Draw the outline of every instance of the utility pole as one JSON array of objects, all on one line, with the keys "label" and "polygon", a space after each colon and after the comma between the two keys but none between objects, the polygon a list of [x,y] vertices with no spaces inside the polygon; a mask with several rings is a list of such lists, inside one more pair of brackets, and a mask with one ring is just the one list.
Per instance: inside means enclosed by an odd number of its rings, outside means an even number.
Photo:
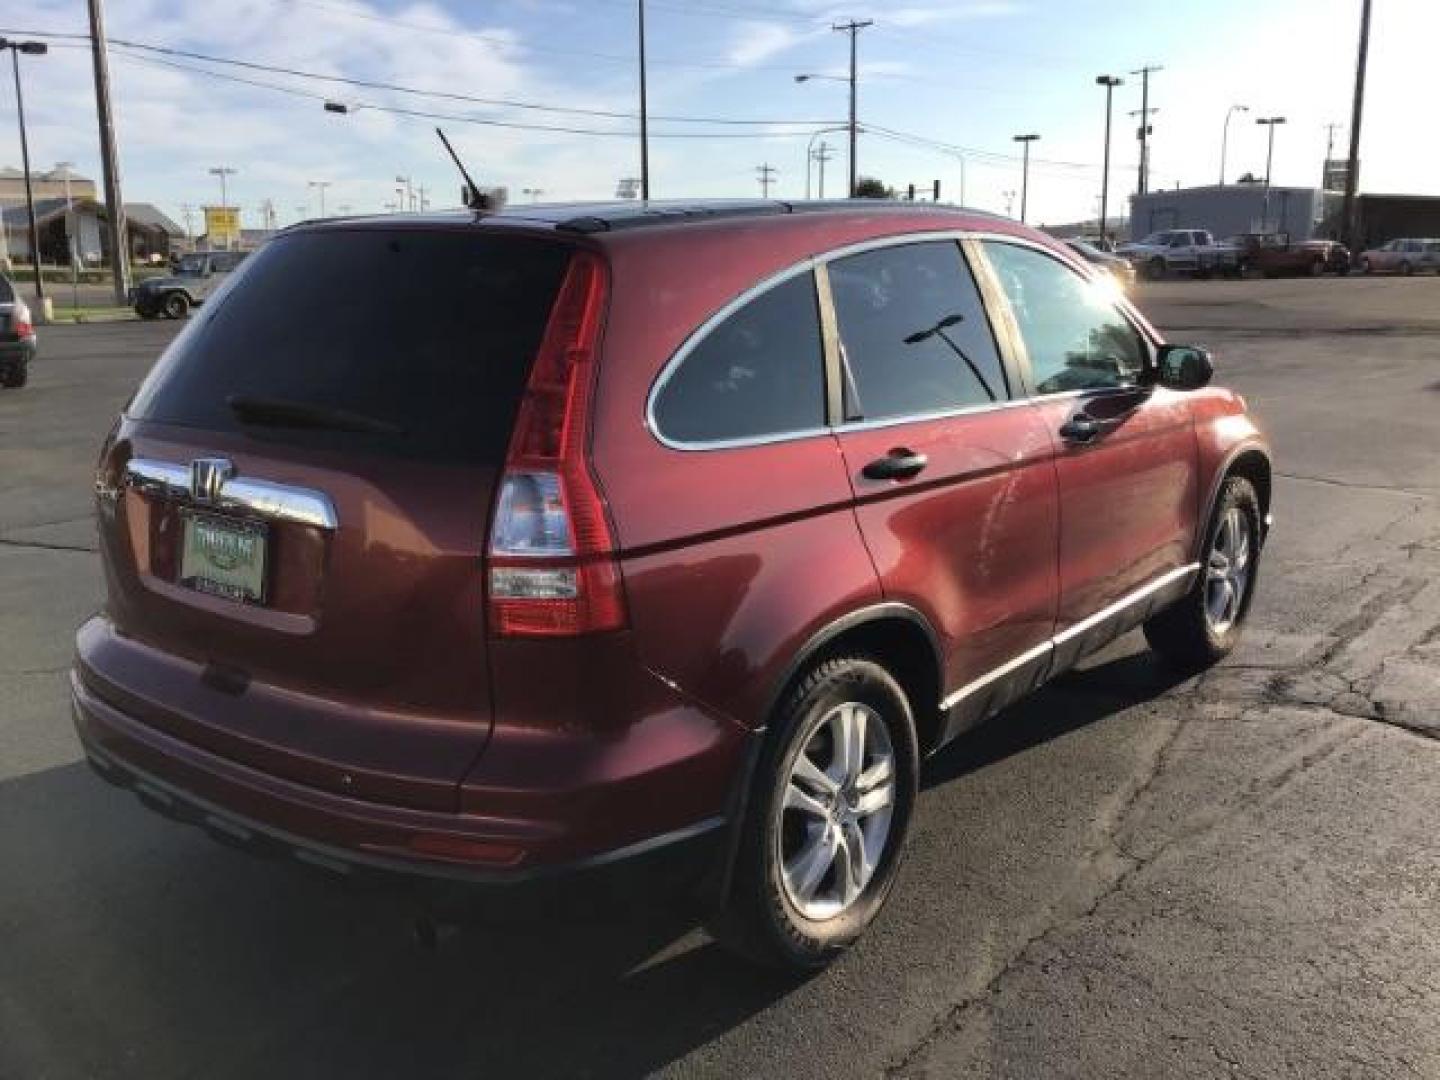
[{"label": "utility pole", "polygon": [[1331,122],[1323,125],[1327,132],[1327,142],[1324,162],[1322,166],[1322,181],[1320,187],[1322,195],[1322,200],[1327,188],[1326,182],[1329,178],[1329,164],[1333,157],[1334,144],[1336,131],[1344,126],[1338,122]]},{"label": "utility pole", "polygon": [[1371,0],[1362,0],[1361,22],[1354,90],[1344,206],[1344,228],[1346,245],[1352,252],[1360,250],[1359,222],[1357,201],[1359,158],[1365,77],[1368,55],[1369,35],[1371,12]]},{"label": "utility pole", "polygon": [[644,0],[637,0],[638,14],[639,87],[640,107],[640,199],[647,202],[650,198],[650,185],[648,139],[648,121],[645,11]]},{"label": "utility pole", "polygon": [[1041,137],[1037,134],[1014,135],[1013,140],[1023,144],[1023,156],[1021,202],[1021,213],[1020,220],[1023,225],[1026,221],[1028,200],[1028,175],[1030,152],[1030,144]]},{"label": "utility pole", "polygon": [[33,55],[44,55],[49,49],[45,43],[37,41],[16,41],[0,38],[0,50],[11,51],[22,156],[22,164],[26,194],[28,217],[30,252],[34,275],[35,292],[41,311],[42,318],[49,318],[43,283],[38,229],[35,214],[32,178],[28,152],[28,141],[25,122],[23,97],[18,60],[18,56],[22,52]]},{"label": "utility pole", "polygon": [[1103,167],[1099,230],[1102,241],[1107,238],[1108,212],[1108,192],[1110,157],[1112,110],[1114,88],[1123,84],[1123,79],[1110,75],[1101,75],[1096,77],[1096,84],[1106,87],[1106,111]]},{"label": "utility pole", "polygon": [[87,0],[88,4],[102,166],[112,263],[112,278],[115,303],[119,306],[127,305],[130,284],[127,230],[125,218],[109,84],[108,55],[102,6],[103,0]]},{"label": "utility pole", "polygon": [[1138,172],[1137,193],[1144,195],[1149,189],[1149,137],[1151,133],[1149,118],[1151,114],[1159,111],[1148,106],[1148,82],[1150,74],[1164,70],[1162,65],[1148,65],[1129,74],[1138,75],[1142,77],[1142,106],[1140,112],[1140,124],[1137,134],[1140,144],[1140,158]]},{"label": "utility pole", "polygon": [[395,183],[404,187],[397,187],[397,195],[400,199],[402,209],[407,209],[411,211],[415,210],[415,200],[411,176],[395,176]]},{"label": "utility pole", "polygon": [[814,152],[814,157],[818,165],[818,198],[823,200],[825,189],[825,163],[833,158],[832,149],[828,143],[823,140]]},{"label": "utility pole", "polygon": [[[417,192],[419,208],[422,212],[429,209],[428,189],[422,184],[417,187]],[[322,207],[322,216],[323,214],[323,205]]]},{"label": "utility pole", "polygon": [[849,97],[849,174],[848,196],[854,199],[857,187],[857,37],[860,30],[873,25],[873,20],[851,20],[845,23],[834,24],[831,29],[838,32],[847,32],[850,38]]},{"label": "utility pole", "polygon": [[1001,193],[1005,201],[1005,217],[1013,217],[1013,212],[1014,200],[1017,193],[1012,189],[1007,189]]},{"label": "utility pole", "polygon": [[190,204],[186,203],[181,205],[181,210],[182,216],[185,226],[187,246],[193,247],[194,236],[193,238],[192,217],[195,208]]},{"label": "utility pole", "polygon": [[762,189],[762,197],[768,199],[771,187],[775,182],[775,178],[778,173],[778,169],[768,163],[764,163],[756,168],[757,177]]},{"label": "utility pole", "polygon": [[71,171],[75,163],[66,161],[56,163],[55,169],[62,172],[66,208],[65,221],[66,242],[71,273],[72,295],[72,308],[79,309],[78,283],[79,255],[77,247],[77,230],[74,219],[71,186]]},{"label": "utility pole", "polygon": [[317,189],[319,194],[319,198],[320,218],[326,217],[325,206],[325,192],[332,182],[328,181],[322,181],[312,180],[307,182],[307,187]]}]

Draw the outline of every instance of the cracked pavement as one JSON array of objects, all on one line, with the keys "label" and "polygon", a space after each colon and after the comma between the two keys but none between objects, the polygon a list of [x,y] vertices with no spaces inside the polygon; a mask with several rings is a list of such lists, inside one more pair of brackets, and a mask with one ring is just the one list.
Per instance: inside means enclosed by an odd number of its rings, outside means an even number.
[{"label": "cracked pavement", "polygon": [[820,976],[795,984],[754,972],[713,947],[684,914],[662,907],[557,895],[535,904],[485,907],[438,953],[416,950],[403,937],[406,898],[348,891],[301,871],[236,856],[98,784],[79,764],[62,697],[70,631],[99,596],[88,522],[89,460],[114,411],[167,326],[53,328],[30,389],[0,402],[0,813],[0,1076],[275,1076],[576,1076],[1379,1077],[1440,1076],[1440,799],[1440,382],[1440,278],[1173,283],[1146,288],[1140,303],[1171,338],[1211,344],[1223,379],[1244,392],[1269,428],[1277,451],[1276,520],[1246,638],[1226,664],[1185,680],[1156,665],[1134,633],[929,762],[906,865],[885,916],[855,951]]}]

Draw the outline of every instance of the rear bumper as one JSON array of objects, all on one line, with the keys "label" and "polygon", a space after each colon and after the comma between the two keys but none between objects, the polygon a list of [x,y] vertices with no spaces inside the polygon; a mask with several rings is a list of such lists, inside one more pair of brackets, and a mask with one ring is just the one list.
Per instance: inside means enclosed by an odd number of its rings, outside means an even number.
[{"label": "rear bumper", "polygon": [[[160,726],[150,716],[159,703],[141,699],[135,686],[112,684],[122,669],[114,650],[126,647],[101,618],[81,629],[71,684],[74,724],[93,768],[105,779],[135,792],[150,808],[203,828],[221,840],[350,874],[367,870],[506,885],[667,854],[666,862],[709,867],[705,856],[719,849],[752,738],[730,723],[715,724],[672,701],[663,712],[647,711],[642,728],[649,738],[573,737],[560,745],[569,755],[545,755],[553,746],[529,731],[498,726],[479,762],[458,786],[456,808],[397,805],[382,798],[330,790],[267,771],[186,739],[185,729]],[[143,686],[170,685],[153,673]]]},{"label": "rear bumper", "polygon": [[72,672],[71,687],[74,722],[92,770],[109,783],[132,791],[146,806],[174,820],[198,826],[220,842],[259,854],[289,858],[348,877],[370,873],[431,878],[498,886],[512,886],[601,868],[692,871],[698,878],[721,852],[725,818],[717,815],[681,829],[569,861],[511,866],[481,866],[455,861],[390,854],[416,835],[442,835],[479,842],[511,842],[513,834],[496,830],[483,820],[361,803],[269,777],[187,745],[131,719],[91,694]]},{"label": "rear bumper", "polygon": [[27,363],[33,360],[36,352],[36,342],[34,338],[17,341],[0,341],[0,365],[7,366],[17,363]]}]

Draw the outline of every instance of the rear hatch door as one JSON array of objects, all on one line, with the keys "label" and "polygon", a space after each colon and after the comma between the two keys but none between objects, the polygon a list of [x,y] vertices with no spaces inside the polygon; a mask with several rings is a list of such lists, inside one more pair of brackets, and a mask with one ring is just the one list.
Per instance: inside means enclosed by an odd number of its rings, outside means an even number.
[{"label": "rear hatch door", "polygon": [[162,357],[131,403],[101,466],[117,496],[114,514],[100,514],[111,625],[130,651],[119,671],[96,671],[132,712],[182,738],[271,773],[351,795],[426,808],[453,808],[458,783],[483,748],[491,726],[482,565],[490,504],[518,404],[570,251],[554,239],[485,229],[330,225],[281,237],[247,260]]}]

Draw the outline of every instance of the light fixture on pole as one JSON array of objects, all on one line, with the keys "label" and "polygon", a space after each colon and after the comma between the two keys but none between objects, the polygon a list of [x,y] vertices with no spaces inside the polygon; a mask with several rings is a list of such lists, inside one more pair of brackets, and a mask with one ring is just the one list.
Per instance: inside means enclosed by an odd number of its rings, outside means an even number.
[{"label": "light fixture on pole", "polygon": [[1114,88],[1123,84],[1123,79],[1110,75],[1100,75],[1095,78],[1096,84],[1106,87],[1106,104],[1104,150],[1099,230],[1101,239],[1107,239],[1108,211],[1108,193],[1113,95]]},{"label": "light fixture on pole", "polygon": [[25,122],[23,96],[18,59],[19,54],[42,55],[47,53],[48,47],[45,43],[37,41],[15,41],[0,37],[0,50],[11,51],[15,86],[28,219],[30,251],[34,275],[35,293],[43,314],[47,310],[41,270],[41,257],[28,152],[28,140]]},{"label": "light fixture on pole", "polygon": [[1039,134],[1031,133],[1013,136],[1013,140],[1023,144],[1023,157],[1020,220],[1022,224],[1026,223],[1028,200],[1028,174],[1030,154],[1030,144],[1040,138]]},{"label": "light fixture on pole", "polygon": [[1235,104],[1230,106],[1227,111],[1222,129],[1222,138],[1220,160],[1220,171],[1219,186],[1225,186],[1226,164],[1228,137],[1228,127],[1234,112],[1249,112],[1249,107],[1242,104]]},{"label": "light fixture on pole", "polygon": [[1262,215],[1262,229],[1269,230],[1269,213],[1274,140],[1274,134],[1276,126],[1286,123],[1286,118],[1282,116],[1271,116],[1273,117],[1257,118],[1256,124],[1267,128],[1268,133],[1267,146],[1267,157]]}]

